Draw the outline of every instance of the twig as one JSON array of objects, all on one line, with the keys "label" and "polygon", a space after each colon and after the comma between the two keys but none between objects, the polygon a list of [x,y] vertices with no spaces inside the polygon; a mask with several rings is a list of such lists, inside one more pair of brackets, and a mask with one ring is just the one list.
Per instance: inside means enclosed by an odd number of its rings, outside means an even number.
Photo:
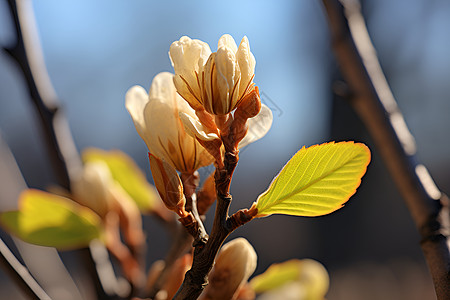
[{"label": "twig", "polygon": [[421,246],[435,285],[436,293],[439,300],[450,299],[450,255],[448,246],[449,228],[449,221],[448,198],[439,191],[425,167],[417,162],[414,138],[409,131],[384,76],[374,49],[369,37],[366,26],[357,1],[342,1],[342,5],[338,0],[322,0],[327,14],[332,37],[333,48],[342,72],[350,87],[352,96],[350,102],[353,107],[367,127],[374,141],[406,203],[422,239]]},{"label": "twig", "polygon": [[[28,86],[32,102],[40,116],[40,122],[44,131],[44,136],[46,140],[47,150],[59,185],[70,191],[71,178],[81,169],[82,163],[77,151],[66,120],[60,106],[46,69],[38,38],[32,6],[31,0],[7,0],[10,12],[14,22],[16,32],[17,40],[15,45],[3,48],[19,65],[22,71]],[[88,269],[92,271],[90,273],[93,280],[96,284],[97,291],[99,298],[103,298],[107,297],[100,282],[106,282],[106,280],[100,281],[95,270],[102,266],[95,266],[91,255],[88,250],[81,250],[79,253],[86,263]]]},{"label": "twig", "polygon": [[53,88],[46,70],[43,57],[39,43],[32,8],[31,1],[27,0],[8,0],[10,11],[14,21],[17,38],[16,44],[11,47],[5,47],[4,49],[19,65],[22,70],[23,74],[28,86],[32,101],[39,114],[45,137],[47,142],[47,150],[51,159],[53,168],[58,181],[60,185],[70,191],[70,176],[79,170],[81,166],[81,162],[75,146],[67,123],[60,108],[56,94]]},{"label": "twig", "polygon": [[224,169],[216,167],[215,179],[216,185],[217,201],[212,231],[206,245],[197,245],[194,250],[194,254],[192,267],[186,274],[182,285],[173,299],[179,300],[184,299],[197,299],[205,287],[208,283],[208,275],[212,268],[216,256],[225,239],[238,227],[251,220],[251,216],[244,221],[236,222],[237,217],[242,215],[242,210],[230,217],[228,215],[232,198],[229,192],[231,178],[238,161],[238,157],[237,153],[225,152]]},{"label": "twig", "polygon": [[41,300],[52,300],[48,295],[35,280],[31,275],[26,267],[23,266],[17,259],[4,242],[0,238],[0,261],[1,263],[9,273],[11,277],[15,279],[15,282],[19,284],[23,292],[32,299]]}]

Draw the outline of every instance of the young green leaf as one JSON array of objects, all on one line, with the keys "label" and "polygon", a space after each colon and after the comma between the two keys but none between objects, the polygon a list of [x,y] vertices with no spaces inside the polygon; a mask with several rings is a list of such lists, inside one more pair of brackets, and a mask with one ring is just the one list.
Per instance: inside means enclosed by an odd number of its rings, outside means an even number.
[{"label": "young green leaf", "polygon": [[44,246],[55,247],[62,250],[81,248],[87,246],[91,240],[103,237],[103,228],[99,216],[89,209],[80,205],[69,199],[42,191],[32,189],[28,189],[21,193],[19,200],[19,210],[6,212],[0,214],[0,221],[3,228],[29,243]]},{"label": "young green leaf", "polygon": [[370,152],[365,144],[349,142],[332,142],[300,149],[288,162],[274,179],[268,189],[259,197],[250,210],[256,210],[256,217],[261,217],[273,214],[282,214],[300,216],[318,216],[328,214],[342,207],[347,200],[356,192],[356,188],[360,185],[362,177],[366,171],[367,166],[370,161]]},{"label": "young green leaf", "polygon": [[118,150],[106,151],[94,148],[90,148],[83,152],[83,160],[87,162],[88,161],[99,160],[105,162],[108,166],[113,177],[134,200],[142,212],[150,212],[158,201],[160,201],[156,191],[147,181],[144,174],[130,157],[124,153]]}]

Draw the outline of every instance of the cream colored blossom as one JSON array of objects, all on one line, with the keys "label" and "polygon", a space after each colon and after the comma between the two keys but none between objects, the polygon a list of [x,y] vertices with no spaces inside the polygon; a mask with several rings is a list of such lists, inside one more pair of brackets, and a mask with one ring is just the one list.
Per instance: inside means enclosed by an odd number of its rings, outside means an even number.
[{"label": "cream colored blossom", "polygon": [[233,38],[230,35],[226,34],[219,39],[217,52],[212,53],[208,45],[200,40],[193,40],[185,36],[171,45],[169,53],[175,72],[174,82],[178,92],[195,110],[200,110],[204,109],[209,113],[217,115],[222,115],[227,114],[234,110],[245,95],[251,91],[254,87],[253,80],[256,61],[250,50],[248,39],[244,36],[238,48]]},{"label": "cream colored blossom", "polygon": [[154,78],[148,96],[144,89],[140,86],[134,86],[127,91],[126,98],[126,107],[130,114],[133,120],[138,133],[145,142],[151,154],[165,161],[180,172],[191,173],[201,167],[206,166],[212,163],[213,159],[197,140],[186,133],[178,114],[183,113],[195,118],[195,112],[177,93],[173,81],[173,74],[166,72],[161,72]]}]

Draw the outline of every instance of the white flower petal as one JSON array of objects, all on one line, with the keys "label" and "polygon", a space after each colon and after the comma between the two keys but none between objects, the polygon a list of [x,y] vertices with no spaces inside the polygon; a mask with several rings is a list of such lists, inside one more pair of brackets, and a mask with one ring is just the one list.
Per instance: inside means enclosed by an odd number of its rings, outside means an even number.
[{"label": "white flower petal", "polygon": [[156,75],[152,82],[148,96],[142,87],[136,86],[130,89],[126,96],[126,106],[131,115],[139,134],[145,142],[150,152],[157,157],[164,160],[179,171],[186,172],[190,172],[207,165],[211,164],[213,160],[212,156],[203,148],[195,138],[187,134],[181,121],[178,113],[182,112],[192,117],[195,117],[195,111],[191,108],[187,102],[183,100],[176,90],[173,81],[174,74],[163,72]]},{"label": "white flower petal", "polygon": [[[187,101],[192,108],[195,109],[199,110],[203,108],[202,100],[200,96],[197,96],[194,92],[195,87],[193,88],[188,84],[186,82],[183,76],[177,75],[174,76],[173,81],[178,93],[183,99]],[[202,93],[200,92],[197,94],[199,95]],[[200,86],[198,89],[201,91]]]},{"label": "white flower petal", "polygon": [[223,47],[218,49],[215,56],[216,74],[215,79],[217,83],[218,92],[220,99],[212,99],[215,101],[213,104],[215,114],[226,114],[233,110],[238,100],[238,82],[240,77],[240,73],[234,52],[228,48]]},{"label": "white flower petal", "polygon": [[161,99],[165,99],[162,101],[166,101],[174,102],[177,92],[173,83],[173,74],[168,72],[161,72],[155,76],[152,82],[149,92],[149,99]]},{"label": "white flower petal", "polygon": [[128,111],[132,118],[137,131],[140,136],[145,140],[146,132],[146,127],[144,115],[144,111],[145,107],[149,100],[148,95],[144,88],[136,85],[130,88],[127,92],[125,98],[126,98],[125,105]]},{"label": "white flower petal", "polygon": [[175,41],[170,47],[169,54],[171,60],[175,71],[176,76],[174,82],[180,95],[194,107],[197,107],[199,102],[201,103],[201,93],[196,74],[201,74],[203,67],[211,53],[211,51],[208,44],[198,40],[193,40],[186,36],[183,36],[179,41]]},{"label": "white flower petal", "polygon": [[202,104],[204,109],[211,114],[214,114],[214,110],[213,103],[212,99],[219,99],[218,89],[217,85],[217,81],[214,75],[216,71],[215,59],[216,53],[212,53],[206,63],[204,67],[202,75],[200,79],[201,88],[203,92],[202,93]]},{"label": "white flower petal", "polygon": [[196,137],[202,140],[207,141],[211,141],[215,139],[219,139],[218,135],[214,133],[208,133],[207,129],[206,128],[198,119],[191,116],[184,112],[180,112],[179,116],[182,122],[187,133],[193,137]]},{"label": "white flower petal", "polygon": [[252,143],[261,138],[268,132],[272,124],[273,120],[273,115],[271,110],[265,104],[261,104],[261,111],[255,117],[248,119],[247,123],[248,125],[248,131],[245,137],[241,141],[238,146],[240,148],[244,147],[251,143]]},{"label": "white flower petal", "polygon": [[249,86],[253,79],[255,69],[256,61],[253,55],[250,50],[250,46],[246,35],[242,40],[236,53],[236,58],[238,62],[241,74],[241,80],[239,86],[239,97],[243,96],[247,87]]},{"label": "white flower petal", "polygon": [[230,49],[233,53],[236,53],[237,49],[238,49],[235,41],[232,36],[228,34],[225,34],[219,39],[218,44],[218,49],[222,48],[220,47],[225,47]]}]

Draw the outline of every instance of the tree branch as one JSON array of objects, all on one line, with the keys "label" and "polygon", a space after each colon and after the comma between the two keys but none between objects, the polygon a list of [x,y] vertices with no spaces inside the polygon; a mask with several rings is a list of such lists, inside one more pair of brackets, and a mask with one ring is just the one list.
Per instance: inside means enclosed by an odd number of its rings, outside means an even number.
[{"label": "tree branch", "polygon": [[58,183],[63,187],[70,191],[70,176],[79,170],[81,166],[81,162],[75,146],[66,120],[63,115],[60,105],[47,73],[36,30],[34,16],[32,12],[31,1],[23,0],[8,0],[10,11],[14,21],[17,38],[16,45],[9,47],[3,49],[17,62],[21,69],[28,86],[32,102],[38,112],[46,141],[47,148]]},{"label": "tree branch", "polygon": [[435,285],[436,293],[439,300],[450,299],[450,257],[448,245],[449,229],[449,221],[448,198],[439,191],[425,167],[417,162],[414,138],[409,131],[394,98],[382,71],[360,10],[358,1],[342,1],[342,5],[338,0],[323,0],[324,7],[327,14],[332,40],[332,46],[344,77],[349,85],[352,97],[350,103],[358,114],[369,131],[385,163],[405,201],[422,239],[421,246]]},{"label": "tree branch", "polygon": [[206,245],[197,245],[194,250],[193,264],[190,270],[186,273],[185,278],[180,288],[174,298],[178,300],[185,299],[197,299],[208,283],[208,275],[212,268],[216,256],[225,239],[238,227],[244,223],[239,224],[231,221],[228,215],[232,198],[229,191],[232,175],[237,164],[238,160],[238,153],[225,152],[224,168],[216,167],[215,178],[217,201],[212,231]]},{"label": "tree branch", "polygon": [[[17,39],[16,44],[8,47],[4,47],[4,51],[7,53],[17,62],[21,69],[29,90],[31,101],[39,115],[41,124],[46,142],[47,149],[58,184],[66,189],[70,191],[71,178],[81,170],[82,163],[77,151],[66,119],[63,113],[47,72],[40,45],[36,28],[31,0],[7,0],[11,16],[14,22]],[[105,298],[104,289],[100,282],[107,282],[107,280],[99,280],[98,275],[95,270],[102,267],[95,266],[89,249],[82,249],[79,253],[87,265],[93,280],[96,284],[97,291],[100,298]],[[109,261],[108,256],[103,262]]]}]

